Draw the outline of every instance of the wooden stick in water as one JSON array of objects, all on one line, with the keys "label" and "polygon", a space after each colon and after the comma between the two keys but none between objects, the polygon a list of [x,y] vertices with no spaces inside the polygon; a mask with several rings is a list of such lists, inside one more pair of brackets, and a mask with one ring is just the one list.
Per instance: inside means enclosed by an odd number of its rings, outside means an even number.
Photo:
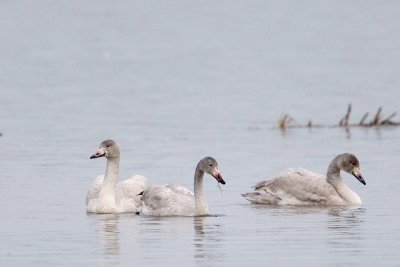
[{"label": "wooden stick in water", "polygon": [[339,124],[339,126],[343,126],[348,127],[349,123],[349,119],[351,112],[352,108],[350,103],[348,106],[348,108],[346,114],[340,121]]},{"label": "wooden stick in water", "polygon": [[379,123],[382,125],[390,124],[391,123],[391,119],[395,117],[396,116],[396,112],[393,113],[385,119],[381,121],[383,122]]},{"label": "wooden stick in water", "polygon": [[372,121],[370,125],[375,125],[375,126],[380,124],[380,120],[381,116],[382,107],[379,107],[373,121]]},{"label": "wooden stick in water", "polygon": [[364,126],[364,121],[365,121],[369,114],[368,111],[362,118],[360,122],[359,123],[360,126]]}]

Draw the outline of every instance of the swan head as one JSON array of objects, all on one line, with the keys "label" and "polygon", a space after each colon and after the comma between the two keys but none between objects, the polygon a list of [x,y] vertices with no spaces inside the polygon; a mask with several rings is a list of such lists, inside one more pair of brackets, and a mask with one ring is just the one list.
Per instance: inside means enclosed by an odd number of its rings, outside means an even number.
[{"label": "swan head", "polygon": [[111,140],[105,140],[100,144],[98,149],[96,151],[90,158],[91,159],[103,157],[106,157],[107,159],[118,158],[120,154],[118,145],[117,145],[115,141]]},{"label": "swan head", "polygon": [[219,170],[217,161],[213,158],[211,157],[204,157],[199,163],[197,168],[202,171],[209,174],[214,177],[217,181],[219,183],[224,184],[226,183],[223,179],[221,175]]},{"label": "swan head", "polygon": [[338,163],[338,167],[344,171],[349,173],[351,174],[359,181],[363,184],[366,185],[366,184],[365,180],[364,180],[360,170],[360,165],[359,161],[355,155],[348,153],[344,153],[346,154],[342,154],[337,157]]}]

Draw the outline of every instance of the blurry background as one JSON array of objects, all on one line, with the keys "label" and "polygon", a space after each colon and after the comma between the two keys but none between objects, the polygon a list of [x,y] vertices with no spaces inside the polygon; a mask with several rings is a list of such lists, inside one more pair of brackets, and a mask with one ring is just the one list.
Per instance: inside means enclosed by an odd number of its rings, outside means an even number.
[{"label": "blurry background", "polygon": [[[170,262],[178,266],[260,264],[309,264],[317,266],[332,264],[366,264],[377,261],[387,266],[398,264],[400,244],[398,197],[399,128],[354,128],[348,133],[341,128],[293,129],[283,132],[276,128],[278,119],[287,112],[300,123],[336,124],[345,113],[348,103],[354,104],[350,122],[357,123],[366,112],[374,113],[381,105],[385,116],[399,110],[400,87],[400,4],[396,1],[150,1],[1,1],[0,6],[0,133],[0,205],[0,266],[25,265],[125,265],[138,263],[160,265]],[[187,218],[143,218],[131,214],[102,216],[85,214],[85,193],[94,177],[104,172],[105,159],[88,160],[102,140],[115,139],[121,147],[120,180],[139,173],[158,183],[177,183],[192,188],[194,167],[203,156],[211,155],[217,159],[226,184],[221,195],[213,179],[206,179],[206,194],[210,212],[224,216],[199,219]],[[260,180],[270,178],[287,168],[301,166],[323,174],[334,155],[353,151],[359,158],[366,183],[365,187],[347,174],[343,175],[349,186],[361,196],[364,205],[354,208],[312,209],[274,208],[251,206],[240,195]]]}]

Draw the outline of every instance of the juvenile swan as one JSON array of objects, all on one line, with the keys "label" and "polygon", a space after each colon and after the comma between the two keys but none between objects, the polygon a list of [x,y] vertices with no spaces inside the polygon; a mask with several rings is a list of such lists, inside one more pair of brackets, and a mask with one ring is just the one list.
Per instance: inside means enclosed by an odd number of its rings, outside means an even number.
[{"label": "juvenile swan", "polygon": [[360,165],[358,159],[352,154],[346,153],[336,156],[329,165],[326,177],[322,175],[303,169],[294,170],[290,169],[280,175],[272,180],[260,182],[254,186],[255,192],[242,194],[242,196],[254,204],[287,205],[357,205],[361,204],[361,200],[359,196],[348,187],[342,180],[340,174],[340,170],[350,173],[358,179],[362,184],[367,185],[364,180],[360,171]]},{"label": "juvenile swan", "polygon": [[108,213],[131,212],[137,212],[137,208],[141,201],[138,195],[141,192],[147,187],[147,178],[139,175],[134,176],[121,182],[117,183],[119,171],[120,153],[119,148],[115,141],[111,140],[106,140],[101,143],[95,154],[90,157],[90,159],[105,157],[107,160],[105,175],[101,175],[95,178],[87,193],[86,200],[86,210],[90,213]]},{"label": "juvenile swan", "polygon": [[142,195],[142,209],[140,212],[141,215],[152,216],[196,216],[207,215],[208,213],[207,205],[205,201],[203,189],[203,177],[205,172],[213,176],[220,184],[226,184],[222,177],[219,170],[217,161],[211,157],[204,157],[197,165],[194,176],[194,194],[188,189],[179,185],[170,184],[166,185],[157,185],[147,188]]}]

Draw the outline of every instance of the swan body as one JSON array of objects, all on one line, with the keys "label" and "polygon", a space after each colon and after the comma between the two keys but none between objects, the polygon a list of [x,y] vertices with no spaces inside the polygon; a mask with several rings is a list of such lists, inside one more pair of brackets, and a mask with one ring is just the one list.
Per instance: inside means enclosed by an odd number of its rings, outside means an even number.
[{"label": "swan body", "polygon": [[357,205],[361,204],[361,200],[359,196],[348,187],[342,180],[340,174],[340,170],[350,173],[358,179],[361,183],[366,184],[361,174],[358,160],[353,154],[345,153],[334,158],[330,164],[326,176],[309,171],[301,168],[297,169],[290,169],[281,174],[277,177],[268,181],[261,181],[254,186],[255,191],[243,194],[242,196],[254,204],[281,205],[315,205],[319,206],[330,205]]},{"label": "swan body", "polygon": [[105,174],[97,176],[87,192],[86,199],[86,209],[88,213],[100,213],[104,214],[111,213],[132,212],[136,212],[141,200],[139,195],[148,185],[147,177],[137,175],[118,183],[117,182],[119,171],[120,152],[118,146],[114,140],[106,140],[101,143],[95,154],[90,157],[90,159],[104,157],[107,159],[107,164]]},{"label": "swan body", "polygon": [[208,209],[205,201],[203,187],[203,177],[205,172],[211,175],[221,184],[226,184],[222,177],[218,168],[218,165],[215,159],[211,157],[204,157],[198,164],[195,171],[194,180],[194,193],[188,189],[182,186],[174,184],[160,185],[154,185],[147,188],[142,194],[142,205],[140,214],[146,216],[200,216],[208,214]]}]

